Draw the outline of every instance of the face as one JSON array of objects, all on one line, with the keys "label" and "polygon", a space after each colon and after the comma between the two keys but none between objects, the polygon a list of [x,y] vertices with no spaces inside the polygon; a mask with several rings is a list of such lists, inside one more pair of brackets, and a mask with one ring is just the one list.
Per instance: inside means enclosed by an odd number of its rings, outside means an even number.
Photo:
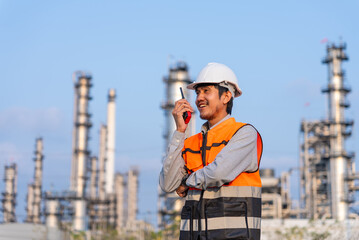
[{"label": "face", "polygon": [[200,86],[196,88],[196,95],[197,93],[196,101],[196,105],[199,111],[201,119],[207,120],[215,124],[217,120],[219,121],[220,120],[227,115],[226,108],[226,103],[228,103],[227,99],[226,94],[222,94],[221,99],[219,96],[219,90],[212,85],[208,85],[210,86]]}]

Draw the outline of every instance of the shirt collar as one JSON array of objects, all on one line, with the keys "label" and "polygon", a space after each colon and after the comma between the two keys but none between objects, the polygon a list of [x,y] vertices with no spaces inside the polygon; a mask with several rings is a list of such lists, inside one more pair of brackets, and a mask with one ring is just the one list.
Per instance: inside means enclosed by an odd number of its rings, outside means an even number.
[{"label": "shirt collar", "polygon": [[217,123],[210,128],[209,129],[209,125],[208,121],[203,124],[201,128],[201,132],[204,134],[208,132],[208,130],[209,130],[214,127],[215,127],[226,120],[230,118],[231,116],[232,115],[228,114],[226,116]]}]

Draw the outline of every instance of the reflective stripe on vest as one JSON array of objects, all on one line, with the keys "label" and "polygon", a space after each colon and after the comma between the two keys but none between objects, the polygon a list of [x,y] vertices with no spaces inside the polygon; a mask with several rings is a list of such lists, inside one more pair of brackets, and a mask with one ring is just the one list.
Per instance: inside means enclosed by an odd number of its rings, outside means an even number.
[{"label": "reflective stripe on vest", "polygon": [[[250,217],[247,218],[243,217],[220,217],[218,218],[209,218],[206,223],[206,219],[201,219],[202,222],[201,225],[204,226],[207,224],[207,229],[209,230],[226,229],[231,229],[240,228],[244,229],[248,227],[248,228],[255,229],[260,229],[261,225],[261,220],[260,218]],[[190,231],[190,219],[183,219],[185,220],[181,220],[181,229],[183,229],[183,231]],[[198,219],[194,219],[193,222],[193,231],[198,231]]]},{"label": "reflective stripe on vest", "polygon": [[[218,187],[208,188],[204,193],[203,198],[206,199],[213,199],[221,197],[237,197],[239,196],[247,198],[248,197],[257,198],[261,198],[261,188],[259,187],[245,186],[233,186],[231,187]],[[188,192],[186,200],[190,200],[199,201],[201,190],[192,190]]]}]

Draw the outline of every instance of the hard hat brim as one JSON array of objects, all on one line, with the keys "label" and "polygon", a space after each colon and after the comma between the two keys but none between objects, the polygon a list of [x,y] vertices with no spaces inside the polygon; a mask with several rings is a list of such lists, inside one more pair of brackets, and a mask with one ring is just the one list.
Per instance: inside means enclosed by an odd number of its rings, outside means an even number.
[{"label": "hard hat brim", "polygon": [[[205,83],[212,84],[217,84],[219,83],[207,82],[202,82],[198,83],[194,82],[192,83],[188,85],[187,84],[187,89],[194,90],[195,90],[196,86],[199,84],[207,84]],[[242,95],[242,92],[240,88],[239,87],[234,85],[235,89],[236,89],[234,98],[238,97]]]}]

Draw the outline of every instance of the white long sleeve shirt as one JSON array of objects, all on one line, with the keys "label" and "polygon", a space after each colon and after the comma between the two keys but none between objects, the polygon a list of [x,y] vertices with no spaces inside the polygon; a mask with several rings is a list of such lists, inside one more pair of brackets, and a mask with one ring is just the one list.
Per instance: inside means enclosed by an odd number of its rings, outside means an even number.
[{"label": "white long sleeve shirt", "polygon": [[[222,149],[213,162],[194,172],[190,175],[186,181],[186,185],[200,189],[205,189],[209,187],[219,187],[234,180],[240,173],[247,171],[254,171],[258,169],[257,156],[257,131],[250,125],[245,125],[233,136],[226,146]],[[185,134],[177,131],[175,131],[168,147],[167,152],[160,175],[159,183],[163,191],[167,192],[171,192],[177,189],[180,185],[182,180],[187,174],[187,173],[184,167],[185,163],[182,157],[182,150],[184,146]],[[202,132],[205,133],[210,130],[207,121],[202,127]],[[212,128],[231,117],[228,114],[226,117],[212,127]]]}]

